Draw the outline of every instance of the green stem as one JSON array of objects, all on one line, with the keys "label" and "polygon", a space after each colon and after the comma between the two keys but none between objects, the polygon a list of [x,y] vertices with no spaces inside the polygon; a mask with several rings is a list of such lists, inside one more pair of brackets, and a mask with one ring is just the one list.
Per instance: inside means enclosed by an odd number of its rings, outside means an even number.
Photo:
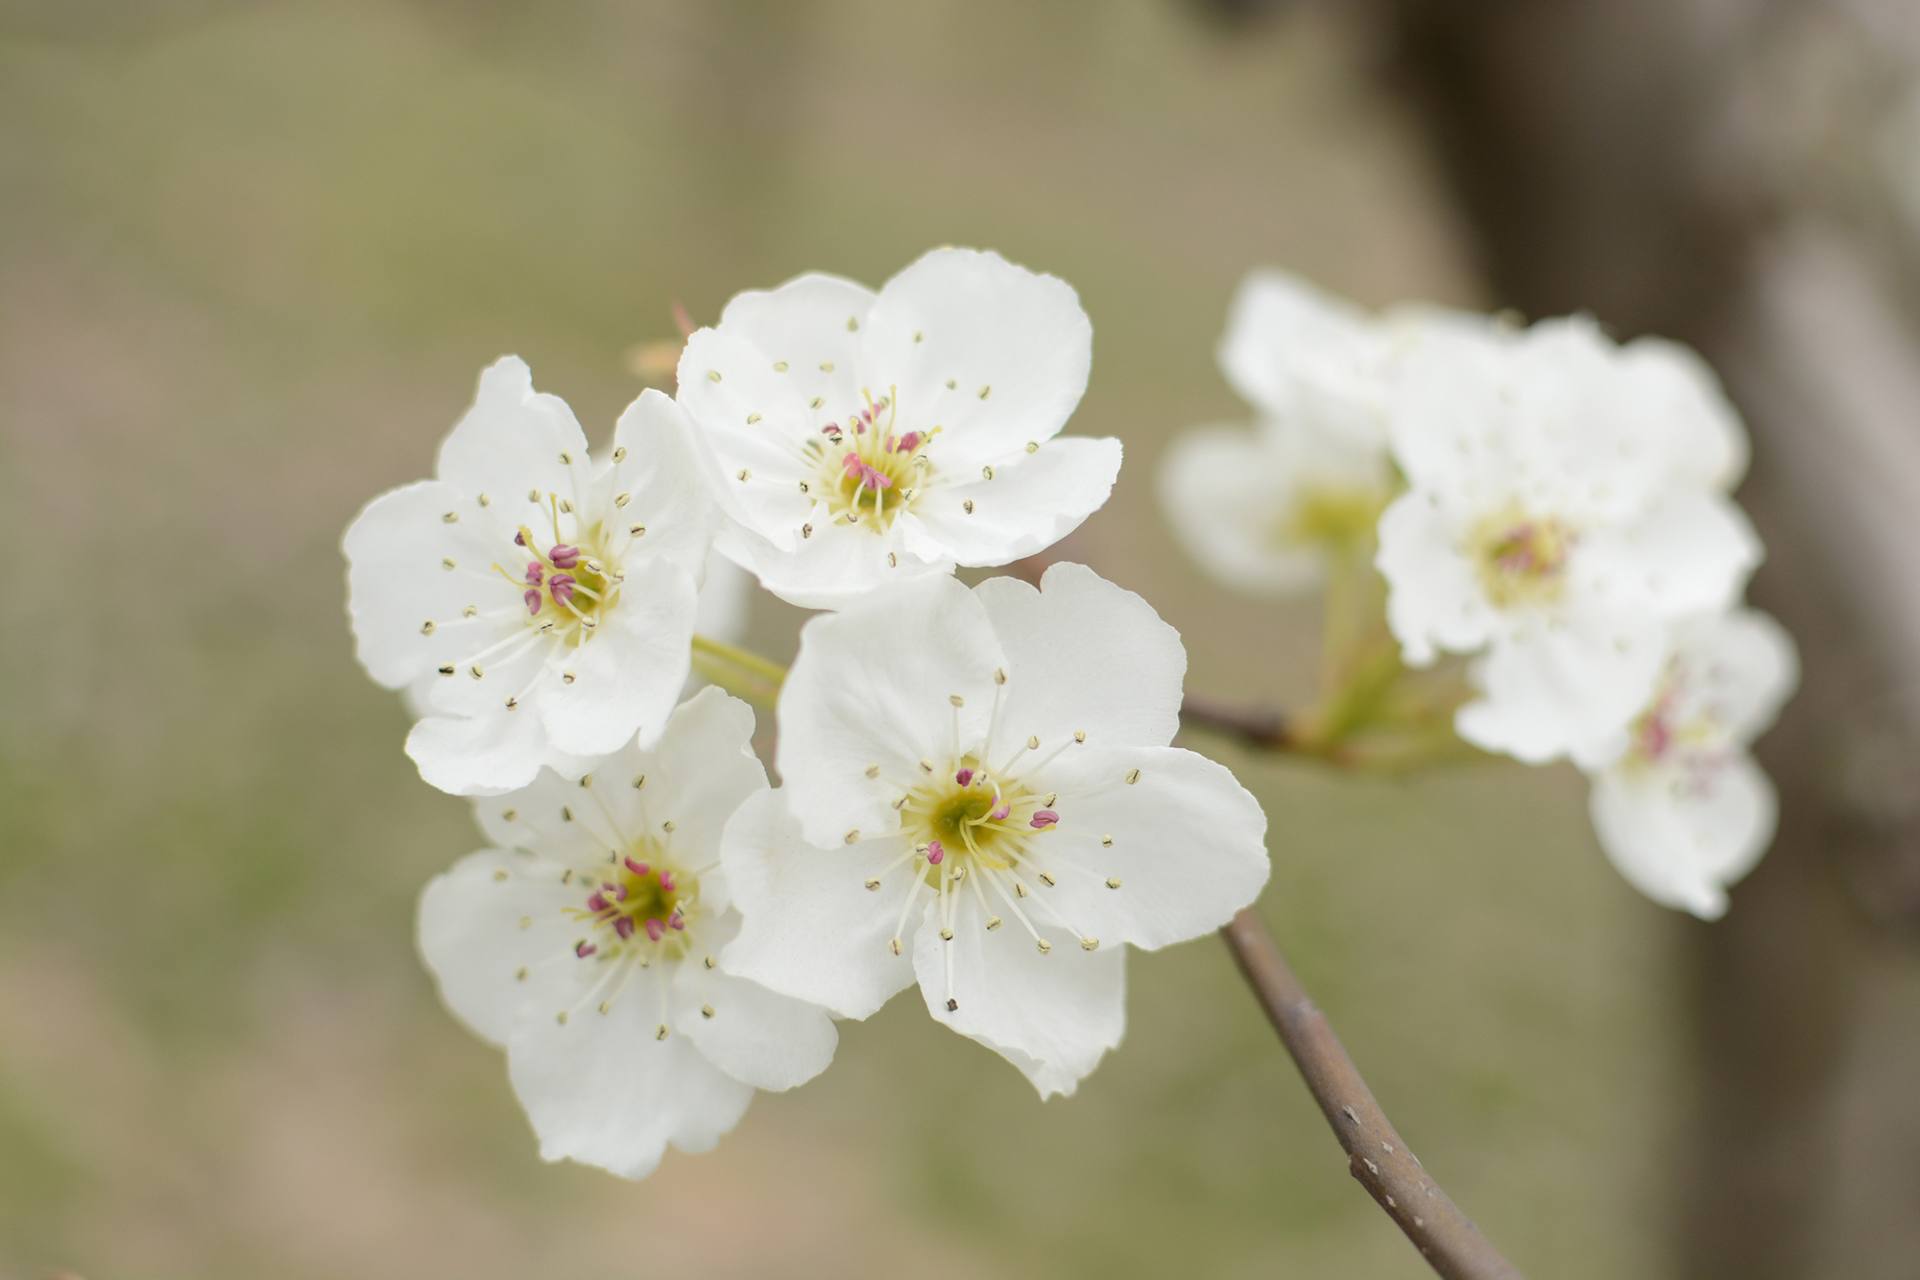
[{"label": "green stem", "polygon": [[764,708],[773,709],[786,675],[785,667],[750,651],[697,633],[692,640],[692,666],[698,675],[722,689]]}]

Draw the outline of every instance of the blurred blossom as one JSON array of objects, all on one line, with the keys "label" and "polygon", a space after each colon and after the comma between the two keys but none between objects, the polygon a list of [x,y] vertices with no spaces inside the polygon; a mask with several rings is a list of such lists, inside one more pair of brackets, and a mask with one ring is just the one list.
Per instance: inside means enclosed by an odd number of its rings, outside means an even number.
[{"label": "blurred blossom", "polygon": [[701,429],[696,434],[728,522],[719,545],[773,593],[804,607],[836,607],[880,586],[966,566],[996,566],[1037,553],[1064,537],[1107,500],[1119,468],[1122,448],[1115,439],[1057,438],[1086,388],[1092,328],[1071,287],[983,252],[947,248],[926,254],[875,293],[854,282],[821,274],[804,275],[772,291],[742,293],[728,303],[717,326],[692,334],[679,366],[680,399]]},{"label": "blurred blossom", "polygon": [[469,855],[428,885],[420,902],[419,943],[447,1004],[476,1034],[507,1051],[511,1082],[539,1137],[543,1158],[579,1160],[631,1178],[651,1173],[669,1145],[691,1153],[709,1150],[742,1116],[755,1088],[782,1090],[807,1082],[830,1062],[838,1036],[827,1013],[724,972],[715,958],[739,926],[718,857],[722,825],[742,800],[767,788],[765,773],[751,749],[754,715],[747,705],[709,688],[676,710],[652,752],[631,746],[600,760],[576,782],[546,772],[524,789],[475,803],[476,816],[494,847]]},{"label": "blurred blossom", "polygon": [[1071,1092],[1124,1033],[1124,943],[1152,949],[1211,932],[1255,898],[1268,873],[1262,809],[1223,766],[1168,744],[1177,730],[1185,655],[1178,636],[1145,601],[1076,564],[1050,567],[1039,586],[997,577],[971,590],[951,577],[930,577],[808,624],[780,701],[780,790],[752,797],[727,829],[722,857],[745,921],[722,961],[770,987],[861,1019],[916,980],[932,1017],[1006,1056],[1044,1096]]},{"label": "blurred blossom", "polygon": [[1748,753],[1748,745],[1769,726],[1797,681],[1797,660],[1791,639],[1772,618],[1749,609],[1687,620],[1676,629],[1656,692],[1604,763],[1590,767],[1592,817],[1604,849],[1624,877],[1653,900],[1711,920],[1726,911],[1726,887],[1743,876],[1763,854],[1775,828],[1777,803],[1772,784]]},{"label": "blurred blossom", "polygon": [[1469,742],[1534,762],[1590,751],[1629,722],[1654,693],[1673,620],[1734,604],[1762,551],[1750,524],[1723,492],[1745,458],[1722,402],[1706,394],[1696,364],[1671,344],[1616,346],[1589,320],[1569,317],[1513,333],[1456,331],[1413,347],[1397,367],[1389,416],[1391,448],[1409,488],[1381,518],[1378,564],[1388,582],[1387,618],[1410,664],[1427,665],[1442,651],[1478,655],[1471,674],[1480,697],[1460,710],[1456,727]]},{"label": "blurred blossom", "polygon": [[622,413],[610,459],[596,467],[576,419],[560,398],[534,392],[527,365],[509,356],[483,372],[476,402],[441,446],[436,478],[396,489],[369,504],[345,534],[350,610],[359,658],[373,678],[426,708],[406,746],[428,783],[456,794],[493,794],[527,784],[543,765],[578,774],[589,757],[659,733],[687,677],[699,578],[708,555],[715,516],[687,446],[685,419],[671,398],[649,390]]}]

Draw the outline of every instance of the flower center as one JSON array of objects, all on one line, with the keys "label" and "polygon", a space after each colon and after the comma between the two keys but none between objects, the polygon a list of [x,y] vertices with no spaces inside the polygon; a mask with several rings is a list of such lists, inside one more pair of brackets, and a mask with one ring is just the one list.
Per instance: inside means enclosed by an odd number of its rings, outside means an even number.
[{"label": "flower center", "polygon": [[599,954],[604,948],[608,956],[619,956],[631,945],[676,945],[684,951],[688,915],[698,898],[698,880],[663,863],[659,846],[650,839],[642,839],[600,872],[581,875],[586,893],[583,907],[570,909],[570,915],[589,927],[589,935],[576,942],[575,955],[583,959]]},{"label": "flower center", "polygon": [[1373,538],[1387,496],[1374,488],[1330,485],[1304,486],[1274,529],[1275,540],[1283,547],[1317,547],[1350,548],[1366,546]]},{"label": "flower center", "polygon": [[571,543],[559,540],[557,520],[553,542],[538,538],[528,526],[520,526],[514,537],[515,557],[524,557],[522,571],[517,575],[496,562],[494,570],[519,589],[529,622],[538,630],[559,635],[570,647],[578,647],[595,631],[603,614],[615,605],[624,577],[605,550],[604,526],[596,523]]},{"label": "flower center", "polygon": [[1545,603],[1557,598],[1563,586],[1564,571],[1577,537],[1558,520],[1535,518],[1515,511],[1485,520],[1472,541],[1481,583],[1490,600],[1498,607]]},{"label": "flower center", "polygon": [[910,507],[924,486],[930,463],[923,450],[935,432],[897,431],[897,400],[891,395],[875,400],[869,398],[866,406],[841,423],[828,423],[806,447],[818,461],[818,477],[808,488],[825,499],[833,519],[851,525],[865,524],[876,532],[885,532],[900,512]]},{"label": "flower center", "polygon": [[967,865],[986,871],[1013,871],[1032,859],[1032,839],[1059,823],[1059,815],[1051,807],[1056,797],[1033,792],[1015,777],[992,777],[979,759],[970,754],[933,773],[932,777],[907,795],[902,803],[903,829],[918,856],[926,860],[925,881],[937,888],[943,864],[951,871]]}]

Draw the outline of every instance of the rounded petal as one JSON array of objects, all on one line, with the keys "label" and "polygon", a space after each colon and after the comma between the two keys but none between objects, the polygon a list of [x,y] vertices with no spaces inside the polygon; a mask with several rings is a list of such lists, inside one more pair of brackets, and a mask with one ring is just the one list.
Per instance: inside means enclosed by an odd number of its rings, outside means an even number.
[{"label": "rounded petal", "polygon": [[1459,549],[1460,536],[1453,515],[1435,494],[1417,491],[1401,495],[1384,511],[1379,526],[1379,548],[1375,563],[1387,582],[1386,616],[1409,664],[1422,667],[1434,661],[1439,651],[1469,652],[1488,642],[1498,624],[1470,560]]},{"label": "rounded petal", "polygon": [[1047,568],[1038,589],[1013,577],[992,577],[975,588],[974,594],[984,606],[1010,675],[1002,695],[999,722],[1003,741],[1015,742],[1032,735],[1051,745],[1082,731],[1095,746],[1165,746],[1178,730],[1186,656],[1178,631],[1163,621],[1141,596],[1109,582],[1084,565],[1060,561]]},{"label": "rounded petal", "polygon": [[695,618],[695,629],[698,634],[729,643],[739,642],[745,637],[751,612],[753,576],[729,559],[716,546],[709,551],[701,583],[698,607]]},{"label": "rounded petal", "polygon": [[789,1089],[809,1081],[829,1066],[838,1042],[833,1019],[820,1007],[776,993],[756,983],[698,964],[681,964],[673,982],[674,1026],[697,1046],[703,1055],[730,1077],[773,1092]]},{"label": "rounded petal", "polygon": [[876,386],[896,387],[902,414],[942,429],[929,455],[941,467],[964,473],[1059,433],[1084,394],[1090,368],[1092,327],[1072,287],[1055,277],[1033,273],[990,252],[951,248],[931,251],[887,282],[868,317],[861,371]]},{"label": "rounded petal", "polygon": [[772,791],[749,798],[728,824],[723,835],[722,864],[741,915],[741,929],[720,956],[722,970],[786,995],[826,1007],[843,1016],[863,1020],[914,979],[911,967],[889,948],[906,879],[897,874],[887,895],[863,887],[900,860],[898,840],[874,840],[825,848],[807,843],[781,792]]},{"label": "rounded petal", "polygon": [[570,408],[555,395],[534,392],[529,367],[516,356],[505,356],[482,372],[475,401],[440,447],[437,477],[468,494],[498,496],[521,494],[534,488],[569,500],[581,508],[593,478],[586,440]]},{"label": "rounded petal", "polygon": [[1643,336],[1621,347],[1620,364],[1650,418],[1663,424],[1670,435],[1675,477],[1679,482],[1730,492],[1745,474],[1750,457],[1750,445],[1744,425],[1711,367],[1692,348],[1664,339]]},{"label": "rounded petal", "polygon": [[769,592],[800,608],[841,609],[872,595],[879,587],[892,586],[923,576],[950,574],[955,566],[950,556],[928,561],[909,548],[905,532],[914,520],[911,514],[899,518],[886,534],[877,534],[868,526],[853,527],[823,518],[789,551],[740,526],[723,531],[716,546],[741,567],[754,574]]},{"label": "rounded petal", "polygon": [[1590,809],[1597,834],[1611,862],[1631,884],[1656,902],[1708,919],[1718,918],[1727,909],[1726,888],[1744,876],[1764,853],[1777,823],[1777,801],[1771,782],[1750,758],[1743,754],[1716,759],[1702,769],[1619,767],[1596,775],[1590,795]]},{"label": "rounded petal", "polygon": [[1108,1051],[1118,1046],[1126,1028],[1124,950],[1116,946],[1087,950],[1062,934],[1044,955],[1031,936],[1011,922],[989,931],[984,916],[971,896],[955,899],[951,940],[943,940],[937,924],[937,904],[928,904],[927,919],[914,941],[913,964],[928,1011],[937,1021],[1001,1054],[1027,1076],[1043,1098],[1071,1094]]},{"label": "rounded petal", "polygon": [[[566,775],[544,770],[528,787],[476,802],[474,814],[488,838],[503,846],[531,849],[578,867],[601,859],[610,851],[632,848],[642,836],[664,839],[669,825],[674,861],[683,868],[708,866],[719,859],[720,833],[736,808],[749,796],[768,787],[765,772],[750,744],[756,721],[748,704],[710,687],[699,691],[673,712],[655,748],[646,751],[633,742]],[[701,899],[709,906],[719,897],[703,876]]]},{"label": "rounded petal", "polygon": [[791,371],[775,368],[781,361],[744,339],[715,329],[703,329],[690,336],[679,362],[678,400],[697,425],[692,437],[711,494],[729,517],[784,549],[792,549],[814,505],[799,483],[812,478],[814,467],[802,454],[802,445],[839,412],[822,401],[816,406],[792,380]]},{"label": "rounded petal", "polygon": [[557,654],[551,664],[558,674],[544,683],[532,701],[555,748],[572,754],[592,756],[617,750],[637,734],[647,746],[657,739],[687,679],[698,592],[688,571],[667,559],[649,559],[629,567],[618,598],[591,639],[571,651]]},{"label": "rounded petal", "polygon": [[1675,658],[1685,669],[1673,718],[1682,724],[1700,715],[1718,727],[1727,741],[1742,746],[1768,729],[1798,682],[1799,659],[1792,639],[1776,620],[1756,610],[1741,608],[1728,613],[1693,619],[1679,630]]},{"label": "rounded petal", "polygon": [[998,566],[1040,552],[1067,536],[1108,500],[1120,468],[1123,448],[1117,439],[1070,437],[1053,439],[989,465],[992,476],[933,486],[913,510],[940,556],[971,567]]},{"label": "rounded petal", "polygon": [[1176,437],[1159,472],[1161,507],[1191,557],[1212,577],[1230,587],[1267,594],[1293,594],[1315,587],[1324,577],[1328,554],[1368,545],[1390,490],[1385,452],[1377,447],[1357,447],[1337,436],[1289,425],[1267,424],[1260,431],[1223,427],[1201,428]]},{"label": "rounded petal", "polygon": [[602,1015],[588,997],[562,1021],[557,1010],[528,1010],[517,1024],[508,1045],[510,1080],[538,1135],[544,1160],[572,1159],[630,1178],[644,1177],[657,1166],[668,1144],[687,1152],[708,1151],[742,1118],[754,1089],[717,1068],[685,1034],[660,1035],[661,973],[636,970]]},{"label": "rounded petal", "polygon": [[981,600],[950,577],[925,577],[864,600],[842,612],[815,617],[802,628],[799,652],[779,696],[777,764],[808,840],[828,846],[857,831],[872,835],[898,830],[899,816],[892,806],[923,760],[952,745],[956,720],[966,741],[984,732],[995,686],[994,672],[1008,665]]},{"label": "rounded petal", "polygon": [[472,576],[491,564],[497,544],[489,541],[491,522],[470,495],[442,481],[423,481],[384,493],[361,512],[344,535],[343,550],[348,562],[349,613],[359,660],[376,682],[397,689],[465,653],[477,652],[521,624],[511,613],[470,620],[463,614],[480,600],[492,604],[499,591],[482,592]]},{"label": "rounded petal", "polygon": [[575,962],[565,909],[578,897],[561,882],[559,867],[527,854],[491,849],[470,854],[428,883],[420,898],[416,942],[448,1008],[477,1035],[495,1045],[504,1045],[529,992],[520,971]]},{"label": "rounded petal", "polygon": [[1732,501],[1714,493],[1675,491],[1665,495],[1626,524],[1597,531],[1577,546],[1570,564],[1569,590],[1595,607],[1632,615],[1653,615],[1671,618],[1693,613],[1728,609],[1737,601],[1763,554],[1759,539],[1743,512]]},{"label": "rounded petal", "polygon": [[830,417],[845,414],[863,404],[858,366],[862,347],[862,328],[875,302],[874,292],[857,282],[826,274],[809,272],[771,290],[741,292],[727,303],[717,327],[728,335],[752,343],[769,361],[787,365],[783,372],[803,400],[822,399]]},{"label": "rounded petal", "polygon": [[693,428],[681,406],[662,392],[649,389],[629,405],[617,421],[614,435],[615,449],[606,483],[613,506],[608,517],[645,530],[631,545],[630,563],[634,554],[668,560],[698,578],[707,559],[720,514],[704,482],[691,439]]},{"label": "rounded petal", "polygon": [[1257,897],[1269,874],[1265,812],[1224,766],[1183,748],[1087,748],[1067,751],[1033,783],[1054,791],[1059,822],[1030,841],[1036,866],[1055,881],[1030,880],[1035,898],[1081,935],[1152,949],[1195,938],[1218,928]]},{"label": "rounded petal", "polygon": [[1612,740],[1652,699],[1664,662],[1665,634],[1657,622],[1644,619],[1598,627],[1553,625],[1537,620],[1499,640],[1473,668],[1472,679],[1483,696],[1458,710],[1455,723],[1460,736],[1485,750],[1504,752],[1533,765],[1577,752],[1587,759],[1590,744]]},{"label": "rounded petal", "polygon": [[1381,367],[1388,348],[1383,329],[1360,309],[1288,273],[1266,269],[1249,275],[1237,291],[1218,353],[1219,365],[1236,392],[1275,420],[1376,440],[1381,434]]},{"label": "rounded petal", "polygon": [[522,711],[475,717],[430,717],[416,722],[406,741],[406,753],[415,763],[424,782],[450,794],[474,796],[499,795],[530,783],[552,754],[539,716]]}]

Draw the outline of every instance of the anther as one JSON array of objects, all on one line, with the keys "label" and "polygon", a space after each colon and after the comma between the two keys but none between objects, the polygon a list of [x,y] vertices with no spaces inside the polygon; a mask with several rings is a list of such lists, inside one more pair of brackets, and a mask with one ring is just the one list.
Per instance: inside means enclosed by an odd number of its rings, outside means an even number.
[{"label": "anther", "polygon": [[436,629],[436,625],[433,621],[429,620],[422,624],[421,631],[421,635],[432,635]]},{"label": "anther", "polygon": [[749,413],[746,418],[746,425],[755,425],[762,419],[762,415],[758,413]]},{"label": "anther", "polygon": [[844,837],[844,843],[848,845],[856,844],[859,840],[860,833],[858,829],[854,828],[849,830]]},{"label": "anther", "polygon": [[1084,744],[1087,738],[1086,730],[1076,730],[1073,735],[1074,742],[1077,744]]},{"label": "anther", "polygon": [[1099,939],[1092,937],[1080,938],[1080,946],[1085,951],[1091,952],[1096,950],[1099,945]]},{"label": "anther", "polygon": [[658,1026],[656,1034],[656,1040],[663,1041],[669,1037],[670,1032],[667,1024],[663,1023]]},{"label": "anther", "polygon": [[969,787],[975,775],[973,770],[969,768],[961,768],[954,776],[954,782],[962,788]]},{"label": "anther", "polygon": [[618,446],[613,452],[612,457],[614,462],[619,463],[624,462],[628,452],[626,446]]},{"label": "anther", "polygon": [[639,790],[644,789],[647,779],[647,775],[641,774],[636,776],[632,784],[633,789]]},{"label": "anther", "polygon": [[994,478],[994,469],[990,464],[982,467],[982,471],[983,479],[990,480]]},{"label": "anther", "polygon": [[864,887],[869,891],[877,891],[881,885],[881,880],[878,878],[869,878],[864,881]]},{"label": "anther", "polygon": [[944,941],[950,942],[953,938],[954,934],[951,928],[942,927],[939,931],[940,938]]},{"label": "anther", "polygon": [[1047,872],[1041,872],[1038,877],[1042,883],[1049,887],[1055,887],[1057,882],[1053,876]]},{"label": "anther", "polygon": [[964,699],[961,694],[950,694],[948,699],[951,705],[956,708],[960,708],[964,706]]},{"label": "anther", "polygon": [[996,915],[989,916],[985,924],[985,930],[990,931],[998,929],[1003,923],[1001,917]]},{"label": "anther", "polygon": [[930,865],[937,866],[943,861],[945,855],[942,843],[937,839],[929,842],[925,847],[924,855]]},{"label": "anther", "polygon": [[974,503],[972,499],[967,499],[962,502],[963,511],[967,514],[972,514],[974,510]]},{"label": "anther", "polygon": [[712,1019],[715,1015],[715,1008],[709,1004],[703,1004],[701,1008],[701,1014],[704,1019]]},{"label": "anther", "polygon": [[1140,769],[1135,768],[1126,773],[1125,780],[1128,785],[1136,784],[1139,780],[1141,775]]},{"label": "anther", "polygon": [[564,1009],[556,1013],[556,1021],[558,1025],[565,1026],[568,1019],[568,1013]]},{"label": "anther", "polygon": [[950,1012],[956,1012],[959,1006],[957,999],[950,997],[946,1000],[945,1008]]},{"label": "anther", "polygon": [[499,882],[506,881],[509,877],[508,872],[503,868],[495,870],[492,877],[494,881]]},{"label": "anther", "polygon": [[1119,890],[1122,886],[1122,880],[1117,878],[1110,878],[1105,881],[1106,886],[1111,890]]},{"label": "anther", "polygon": [[1112,847],[1114,840],[1112,834],[1103,834],[1101,838],[1101,843],[1103,847]]},{"label": "anther", "polygon": [[897,957],[902,954],[902,943],[900,938],[896,936],[889,941],[889,948],[892,954]]},{"label": "anther", "polygon": [[444,664],[438,668],[438,673],[443,676],[452,676],[455,672],[455,667],[451,664]]},{"label": "anther", "polygon": [[775,372],[783,373],[788,371],[789,367],[789,362],[782,360],[774,363],[772,367]]},{"label": "anther", "polygon": [[710,381],[718,384],[722,379],[722,374],[717,370],[709,370],[708,376]]},{"label": "anther", "polygon": [[703,958],[703,964],[705,968],[711,970],[716,967],[716,959],[710,955]]},{"label": "anther", "polygon": [[983,401],[987,400],[990,395],[992,389],[990,385],[983,385],[978,392],[978,398]]},{"label": "anther", "polygon": [[1030,441],[1025,445],[1026,452],[1030,454],[1037,453],[1040,447],[1038,441]]},{"label": "anther", "polygon": [[881,771],[879,764],[874,764],[869,766],[864,772],[865,776],[870,779],[877,779]]},{"label": "anther", "polygon": [[1052,949],[1051,943],[1044,939],[1038,939],[1036,943],[1037,949],[1041,955],[1045,955],[1050,953]]}]

